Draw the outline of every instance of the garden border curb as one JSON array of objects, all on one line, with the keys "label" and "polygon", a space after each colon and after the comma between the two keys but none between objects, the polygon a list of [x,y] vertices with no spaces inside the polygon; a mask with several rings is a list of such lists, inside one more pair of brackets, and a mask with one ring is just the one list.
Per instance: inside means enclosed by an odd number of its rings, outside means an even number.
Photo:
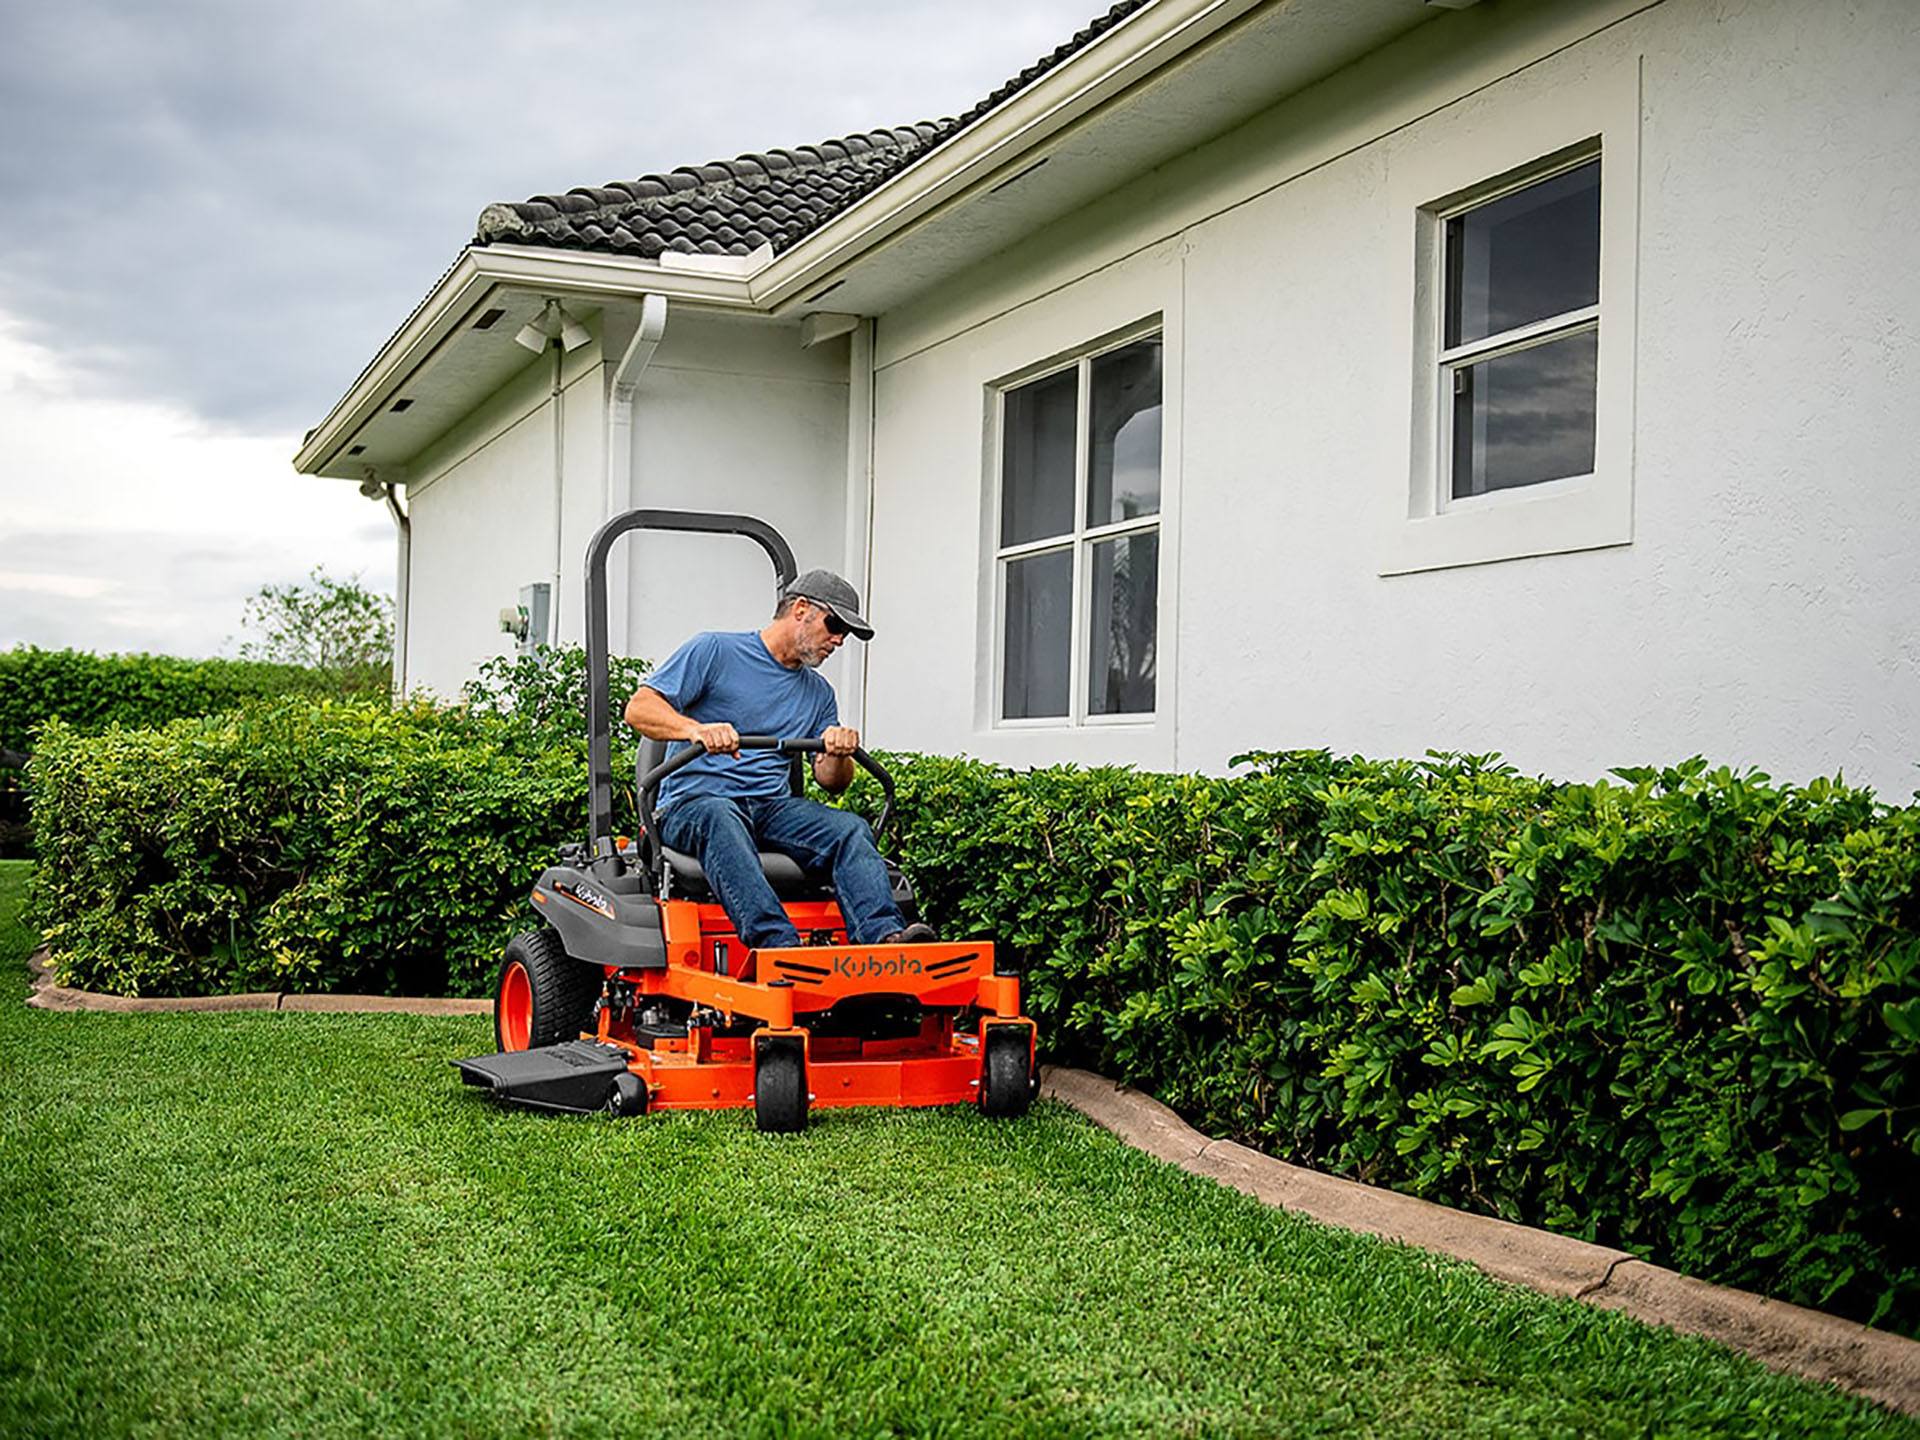
[{"label": "garden border curb", "polygon": [[27,1006],[54,1011],[96,1011],[120,1013],[173,1012],[283,1011],[317,1013],[401,1013],[423,1015],[492,1015],[493,1001],[481,999],[392,997],[375,995],[306,994],[282,992],[261,992],[195,997],[125,997],[55,985],[48,963],[48,953],[43,947],[28,959],[33,988],[26,1000]]},{"label": "garden border curb", "polygon": [[1150,1096],[1095,1073],[1051,1065],[1042,1070],[1042,1095],[1064,1103],[1134,1147],[1186,1171],[1327,1224],[1469,1262],[1493,1278],[1630,1315],[1639,1320],[1710,1339],[1751,1356],[1773,1370],[1831,1383],[1906,1414],[1920,1414],[1920,1342],[1809,1309],[1685,1276],[1614,1250],[1299,1167],[1231,1141],[1210,1139]]}]

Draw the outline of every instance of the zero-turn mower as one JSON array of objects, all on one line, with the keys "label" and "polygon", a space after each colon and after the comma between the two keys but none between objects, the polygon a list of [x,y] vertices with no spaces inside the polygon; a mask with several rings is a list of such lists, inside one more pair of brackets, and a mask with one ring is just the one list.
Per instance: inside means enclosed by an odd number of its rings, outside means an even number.
[{"label": "zero-turn mower", "polygon": [[[697,860],[660,844],[652,803],[662,779],[703,753],[696,741],[668,756],[664,742],[642,741],[635,770],[640,834],[632,841],[613,833],[606,564],[613,541],[637,528],[742,535],[759,543],[774,564],[779,594],[797,574],[791,550],[772,526],[745,516],[641,508],[611,519],[593,537],[586,556],[590,839],[565,846],[531,890],[538,925],[515,936],[506,947],[495,999],[496,1054],[455,1061],[465,1081],[513,1104],[574,1113],[751,1107],[762,1131],[802,1130],[811,1106],[976,1104],[989,1116],[1020,1116],[1037,1090],[1034,1023],[1021,1013],[1019,979],[996,965],[991,942],[852,944],[826,876],[808,873],[785,854],[761,853],[761,864],[805,946],[749,950],[713,896]],[[794,794],[803,790],[805,756],[824,748],[817,737],[741,736],[741,748],[775,748],[789,756]],[[882,764],[859,748],[852,758],[880,784],[884,802],[874,831],[883,838],[893,807],[894,783]],[[911,886],[888,860],[895,898],[910,922],[916,913]]]}]

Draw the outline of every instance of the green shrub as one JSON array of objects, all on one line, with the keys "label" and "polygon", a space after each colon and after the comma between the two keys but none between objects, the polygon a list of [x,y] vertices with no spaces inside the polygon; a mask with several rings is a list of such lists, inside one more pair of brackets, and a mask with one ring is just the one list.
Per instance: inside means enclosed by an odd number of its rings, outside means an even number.
[{"label": "green shrub", "polygon": [[155,728],[182,717],[212,714],[248,701],[285,695],[326,693],[334,683],[324,674],[295,666],[233,660],[194,660],[152,655],[101,655],[75,650],[45,650],[32,646],[18,646],[0,654],[0,748],[31,752],[35,730],[44,721],[58,718],[81,732],[94,733],[114,725]]},{"label": "green shrub", "polygon": [[0,760],[0,857],[31,854],[30,793],[21,771],[12,762],[33,747],[35,730],[45,721],[57,718],[86,733],[96,732],[112,725],[159,726],[181,717],[214,713],[249,701],[293,693],[322,693],[333,687],[329,677],[301,667],[229,660],[190,660],[148,655],[105,656],[74,650],[49,651],[28,645],[0,653],[0,751],[11,752]]},{"label": "green shrub", "polygon": [[1836,782],[1789,788],[1694,761],[1670,769],[1620,772],[1626,784],[1556,785],[1474,756],[1380,763],[1310,752],[1257,756],[1257,772],[1224,780],[1054,768],[1022,775],[951,760],[896,761],[908,829],[901,854],[937,925],[1010,944],[1029,967],[1028,997],[1053,1053],[1146,1087],[1205,1127],[1336,1173],[1627,1249],[1686,1271],[1898,1326],[1920,1328],[1914,1204],[1920,1177],[1920,808],[1890,808]]},{"label": "green shrub", "polygon": [[117,728],[90,738],[57,720],[46,724],[34,757],[34,821],[40,855],[33,898],[64,982],[125,994],[217,993],[260,989],[486,994],[504,937],[525,921],[527,889],[556,842],[580,830],[584,767],[567,751],[530,752],[496,718],[423,708],[289,699],[143,732]]},{"label": "green shrub", "polygon": [[[549,646],[536,655],[499,657],[481,664],[475,678],[462,687],[462,699],[470,710],[500,718],[516,742],[539,748],[569,747],[585,757],[587,741],[583,719],[588,693],[584,646]],[[631,774],[634,733],[623,723],[624,706],[652,667],[645,660],[611,656],[608,723],[615,749],[615,775]]]}]

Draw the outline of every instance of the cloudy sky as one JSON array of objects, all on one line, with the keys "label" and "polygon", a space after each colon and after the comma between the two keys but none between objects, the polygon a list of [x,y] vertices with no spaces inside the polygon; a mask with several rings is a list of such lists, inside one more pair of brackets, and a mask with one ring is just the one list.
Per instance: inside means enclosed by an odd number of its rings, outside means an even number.
[{"label": "cloudy sky", "polygon": [[316,565],[390,592],[394,559],[390,520],[346,483],[295,476],[289,462],[302,432],[318,422],[459,251],[485,204],[961,111],[1101,11],[1101,0],[741,0],[703,7],[643,0],[284,0],[0,0],[0,186],[9,218],[0,228],[0,649],[19,643],[197,655],[233,652],[244,600],[264,583],[298,580]]}]

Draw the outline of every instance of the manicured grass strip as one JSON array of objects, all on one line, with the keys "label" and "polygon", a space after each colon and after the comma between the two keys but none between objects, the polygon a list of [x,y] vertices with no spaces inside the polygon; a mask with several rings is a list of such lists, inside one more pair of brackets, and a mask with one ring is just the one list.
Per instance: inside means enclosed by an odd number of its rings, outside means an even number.
[{"label": "manicured grass strip", "polygon": [[910,1435],[1284,1434],[1341,1436],[1920,1434],[1919,1426],[1688,1338],[1493,1284],[1469,1268],[1314,1225],[1158,1164],[1051,1104],[1016,1124],[990,1124],[968,1110],[821,1112],[803,1136],[761,1137],[741,1111],[614,1122],[505,1112],[459,1086],[447,1058],[488,1048],[485,1022],[396,1016],[55,1014],[0,1008],[0,1410],[26,1433]]},{"label": "manicured grass strip", "polygon": [[22,923],[27,883],[34,862],[28,860],[0,860],[0,975],[13,977],[5,982],[7,988],[3,1003],[13,1003],[25,989],[25,965],[28,958],[39,945],[40,935]]}]

